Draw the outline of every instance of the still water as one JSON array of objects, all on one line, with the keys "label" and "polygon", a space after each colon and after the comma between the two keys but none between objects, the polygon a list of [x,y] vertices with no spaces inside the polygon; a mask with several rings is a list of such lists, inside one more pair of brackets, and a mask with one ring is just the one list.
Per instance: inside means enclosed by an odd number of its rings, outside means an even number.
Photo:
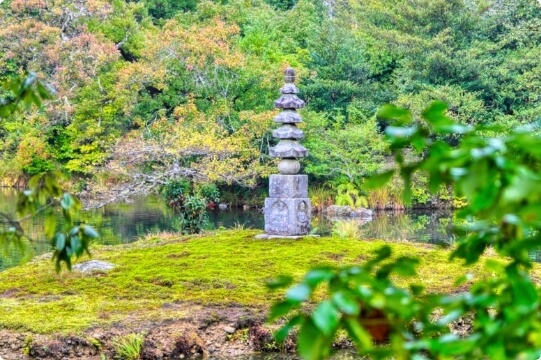
[{"label": "still water", "polygon": [[[101,236],[99,243],[112,245],[131,242],[145,235],[162,231],[178,231],[180,224],[178,218],[171,209],[166,206],[164,201],[156,197],[135,198],[131,203],[111,204],[101,208],[83,212],[79,220],[94,226],[99,232]],[[452,232],[453,220],[453,215],[451,211],[433,212],[417,212],[378,212],[372,220],[361,225],[361,233],[364,238],[372,238],[450,244],[455,240]],[[23,223],[24,231],[34,240],[28,243],[31,252],[25,252],[15,246],[0,247],[0,270],[19,264],[23,257],[23,253],[28,253],[28,257],[50,251],[49,245],[43,238],[43,219],[38,216]],[[206,229],[229,228],[238,227],[262,229],[264,225],[263,214],[257,211],[227,210],[209,211],[209,222]],[[9,189],[0,189],[0,212],[12,212],[16,201],[16,191]],[[318,233],[324,236],[331,234],[333,223],[321,217],[314,217],[312,227],[317,229]]]}]

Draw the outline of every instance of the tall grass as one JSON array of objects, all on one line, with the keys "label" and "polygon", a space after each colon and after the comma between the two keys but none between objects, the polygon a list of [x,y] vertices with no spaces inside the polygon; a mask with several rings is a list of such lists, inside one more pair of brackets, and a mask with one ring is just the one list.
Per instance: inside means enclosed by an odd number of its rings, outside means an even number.
[{"label": "tall grass", "polygon": [[406,207],[402,200],[400,192],[390,188],[391,187],[384,187],[376,189],[370,191],[367,196],[368,200],[369,207],[373,209],[382,210],[386,209],[391,210],[404,210]]},{"label": "tall grass", "polygon": [[140,334],[130,334],[123,337],[118,337],[113,339],[112,343],[116,353],[117,357],[123,360],[136,360],[140,358],[140,354],[143,346],[144,340],[144,336]]},{"label": "tall grass", "polygon": [[385,186],[375,189],[370,190],[367,196],[369,207],[373,209],[380,210],[404,210],[406,207],[402,199],[402,185],[401,181],[393,179],[393,181]]},{"label": "tall grass", "polygon": [[320,212],[326,207],[333,205],[334,201],[334,192],[329,186],[325,185],[319,185],[317,186],[309,187],[308,195],[312,203],[313,208],[318,212]]},{"label": "tall grass", "polygon": [[334,222],[332,230],[332,235],[342,238],[350,238],[357,239],[361,238],[362,234],[360,227],[360,223],[356,220],[339,220]]}]

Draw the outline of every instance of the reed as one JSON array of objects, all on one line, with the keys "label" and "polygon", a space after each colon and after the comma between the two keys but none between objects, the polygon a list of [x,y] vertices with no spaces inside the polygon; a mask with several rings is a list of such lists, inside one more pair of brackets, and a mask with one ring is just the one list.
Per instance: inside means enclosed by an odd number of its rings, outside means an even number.
[{"label": "reed", "polygon": [[332,190],[329,186],[325,185],[317,185],[319,186],[309,187],[308,195],[312,203],[313,208],[318,212],[321,212],[325,208],[333,204],[334,202],[334,195]]},{"label": "reed", "polygon": [[369,191],[367,196],[368,204],[371,209],[382,210],[404,210],[406,207],[402,200],[401,189],[392,184],[387,186],[375,189]]}]

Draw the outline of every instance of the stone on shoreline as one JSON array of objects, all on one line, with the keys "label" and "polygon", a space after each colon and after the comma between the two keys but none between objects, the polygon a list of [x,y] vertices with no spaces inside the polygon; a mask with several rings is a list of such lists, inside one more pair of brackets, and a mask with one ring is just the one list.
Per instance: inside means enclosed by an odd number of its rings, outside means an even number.
[{"label": "stone on shoreline", "polygon": [[322,210],[323,214],[329,217],[338,218],[354,218],[371,219],[373,216],[373,211],[369,209],[363,208],[355,209],[349,206],[332,205]]},{"label": "stone on shoreline", "polygon": [[96,271],[100,271],[105,272],[111,270],[116,267],[115,266],[115,265],[111,263],[99,260],[92,260],[88,261],[76,264],[73,267],[73,271],[76,271],[84,273],[88,273]]}]

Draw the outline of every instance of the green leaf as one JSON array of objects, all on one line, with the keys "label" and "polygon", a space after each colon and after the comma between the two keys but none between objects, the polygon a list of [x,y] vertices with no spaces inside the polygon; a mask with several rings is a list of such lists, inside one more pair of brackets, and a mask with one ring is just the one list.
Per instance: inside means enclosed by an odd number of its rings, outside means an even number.
[{"label": "green leaf", "polygon": [[281,343],[284,342],[290,332],[295,326],[299,325],[303,321],[303,317],[299,315],[296,315],[288,321],[286,325],[282,326],[275,334],[274,336],[277,342]]},{"label": "green leaf", "polygon": [[96,239],[99,238],[99,233],[92,227],[88,225],[83,225],[83,234],[92,239]]},{"label": "green leaf", "polygon": [[343,291],[339,291],[332,295],[332,300],[333,302],[341,312],[347,315],[358,315],[360,312],[360,308],[358,300],[352,295]]},{"label": "green leaf", "polygon": [[455,310],[453,311],[439,319],[438,322],[439,325],[447,325],[452,322],[459,319],[463,314],[463,311],[459,310]]},{"label": "green leaf", "polygon": [[[469,281],[473,280],[473,275],[470,273],[458,277],[455,281],[454,284],[455,288],[456,287],[460,286]],[[490,261],[492,260],[488,260],[487,263]]]},{"label": "green leaf", "polygon": [[56,250],[60,252],[64,250],[66,243],[66,238],[64,234],[62,233],[58,233],[55,237],[55,246]]},{"label": "green leaf", "polygon": [[408,276],[415,276],[416,274],[416,267],[419,263],[419,260],[417,259],[405,257],[400,257],[402,258],[397,259],[394,264],[393,269],[396,274],[407,277]]},{"label": "green leaf", "polygon": [[289,289],[286,294],[286,300],[298,303],[305,301],[310,297],[311,293],[311,289],[307,284],[301,283]]},{"label": "green leaf", "polygon": [[415,296],[417,296],[421,295],[424,290],[424,286],[415,284],[411,284],[413,285],[410,285],[410,289],[411,293]]},{"label": "green leaf", "polygon": [[446,356],[453,356],[470,353],[473,349],[477,347],[477,343],[480,338],[480,334],[474,333],[463,339],[454,334],[447,334],[442,336],[438,339],[432,343],[431,347],[433,351],[439,354]]},{"label": "green leaf", "polygon": [[309,285],[310,287],[314,288],[320,283],[324,281],[328,281],[334,277],[333,269],[329,267],[323,268],[318,268],[310,270],[305,276],[304,283]]},{"label": "green leaf", "polygon": [[51,212],[45,217],[44,222],[44,231],[45,235],[48,239],[52,239],[53,238],[56,231],[57,220],[54,212]]},{"label": "green leaf", "polygon": [[62,201],[61,199],[60,203],[63,209],[68,210],[75,204],[71,195],[67,193],[66,193],[62,196]]},{"label": "green leaf", "polygon": [[535,309],[539,306],[539,294],[531,279],[526,275],[516,270],[515,266],[512,265],[507,268],[506,272],[509,278],[512,289],[514,302],[514,310],[518,313],[527,313]]},{"label": "green leaf", "polygon": [[371,335],[360,325],[358,317],[346,317],[343,321],[346,330],[351,339],[355,344],[359,352],[364,351],[370,351],[373,347],[373,343]]},{"label": "green leaf", "polygon": [[331,301],[325,300],[319,304],[312,314],[312,318],[315,324],[321,332],[328,336],[329,336],[335,332],[338,326],[340,318],[340,313],[332,303]]},{"label": "green leaf", "polygon": [[319,360],[324,358],[329,354],[332,341],[332,339],[325,336],[323,332],[318,329],[311,318],[307,318],[303,323],[299,331],[297,342],[297,348],[300,356],[305,360]]},{"label": "green leaf", "polygon": [[391,170],[372,176],[369,178],[364,182],[364,186],[368,189],[373,189],[384,186],[387,183],[391,180],[395,173],[395,170]]},{"label": "green leaf", "polygon": [[280,275],[266,282],[266,287],[273,290],[289,286],[293,282],[293,278],[292,277],[283,275]]},{"label": "green leaf", "polygon": [[81,240],[78,236],[74,236],[70,238],[70,246],[72,250],[75,255],[79,256],[83,253],[84,249],[82,246],[82,244]]},{"label": "green leaf", "polygon": [[287,301],[283,301],[281,302],[275,303],[271,308],[269,314],[268,321],[272,322],[273,321],[281,317],[286,315],[292,310],[298,307],[298,303]]},{"label": "green leaf", "polygon": [[446,111],[447,113],[448,106],[445,102],[439,101],[433,101],[426,110],[423,111],[422,116],[425,119],[430,123],[435,126],[449,125],[454,124],[452,120],[446,116]]},{"label": "green leaf", "polygon": [[383,246],[381,247],[375,251],[377,262],[382,261],[390,257],[392,253],[391,248],[388,246]]},{"label": "green leaf", "polygon": [[401,139],[410,137],[417,133],[418,129],[417,127],[402,127],[388,126],[385,130],[386,135],[392,139],[395,138]]},{"label": "green leaf", "polygon": [[406,109],[397,107],[396,105],[388,104],[381,107],[376,116],[381,119],[385,119],[394,120],[396,124],[403,125],[409,123],[412,119],[410,111]]}]

